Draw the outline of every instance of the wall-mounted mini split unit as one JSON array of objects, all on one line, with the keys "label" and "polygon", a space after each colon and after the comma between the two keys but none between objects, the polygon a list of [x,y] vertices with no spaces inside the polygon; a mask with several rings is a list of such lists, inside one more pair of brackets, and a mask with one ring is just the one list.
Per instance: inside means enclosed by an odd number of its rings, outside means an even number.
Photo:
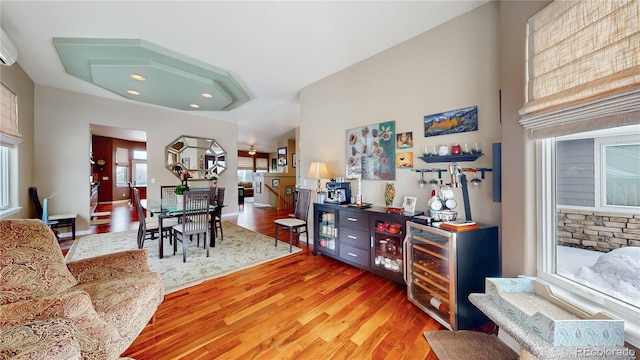
[{"label": "wall-mounted mini split unit", "polygon": [[9,66],[13,64],[17,60],[18,54],[17,49],[13,43],[2,29],[0,29],[1,33],[0,42],[0,65],[4,65]]}]

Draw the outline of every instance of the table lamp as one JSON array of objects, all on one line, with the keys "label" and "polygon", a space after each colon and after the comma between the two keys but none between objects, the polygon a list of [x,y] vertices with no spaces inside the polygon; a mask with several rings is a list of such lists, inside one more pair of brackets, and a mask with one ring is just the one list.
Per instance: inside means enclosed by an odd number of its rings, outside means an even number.
[{"label": "table lamp", "polygon": [[308,178],[313,178],[317,179],[317,190],[316,188],[317,196],[317,202],[323,202],[326,197],[326,192],[322,191],[321,184],[321,179],[329,179],[331,176],[328,170],[326,163],[320,162],[312,162],[306,176]]}]

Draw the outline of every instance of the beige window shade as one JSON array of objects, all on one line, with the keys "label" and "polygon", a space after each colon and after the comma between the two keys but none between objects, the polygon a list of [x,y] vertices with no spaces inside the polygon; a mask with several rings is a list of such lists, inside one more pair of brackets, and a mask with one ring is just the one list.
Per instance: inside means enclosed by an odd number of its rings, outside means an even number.
[{"label": "beige window shade", "polygon": [[116,147],[116,165],[119,166],[129,166],[129,150],[126,148],[122,148],[118,147],[117,149]]},{"label": "beige window shade", "polygon": [[11,145],[19,144],[22,140],[22,136],[19,132],[18,121],[17,96],[3,84],[1,84],[0,121],[0,142]]},{"label": "beige window shade", "polygon": [[253,171],[253,158],[251,157],[238,157],[238,170],[249,170]]},{"label": "beige window shade", "polygon": [[268,170],[268,159],[264,158],[256,158],[256,166],[257,170]]},{"label": "beige window shade", "polygon": [[531,130],[536,138],[631,124],[640,123],[640,43],[639,0],[585,1],[560,1],[556,0],[529,20],[528,25],[527,64],[527,102],[520,112],[524,116],[520,122],[524,127]]}]

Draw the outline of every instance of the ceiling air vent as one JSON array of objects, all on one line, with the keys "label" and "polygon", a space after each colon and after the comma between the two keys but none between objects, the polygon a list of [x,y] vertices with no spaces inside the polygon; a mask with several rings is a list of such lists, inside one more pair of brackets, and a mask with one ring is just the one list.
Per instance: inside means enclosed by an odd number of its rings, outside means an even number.
[{"label": "ceiling air vent", "polygon": [[11,66],[17,60],[18,54],[17,49],[13,43],[2,29],[0,29],[1,33],[0,42],[0,61],[1,65]]}]

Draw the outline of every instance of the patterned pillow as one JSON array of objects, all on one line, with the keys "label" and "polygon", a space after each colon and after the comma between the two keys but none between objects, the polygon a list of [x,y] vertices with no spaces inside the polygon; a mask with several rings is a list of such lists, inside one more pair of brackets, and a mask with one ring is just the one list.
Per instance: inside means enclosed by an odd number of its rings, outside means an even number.
[{"label": "patterned pillow", "polygon": [[61,250],[51,229],[39,220],[23,219],[21,220],[0,220],[0,305],[35,298],[54,295],[65,291],[78,283],[66,266]]}]

